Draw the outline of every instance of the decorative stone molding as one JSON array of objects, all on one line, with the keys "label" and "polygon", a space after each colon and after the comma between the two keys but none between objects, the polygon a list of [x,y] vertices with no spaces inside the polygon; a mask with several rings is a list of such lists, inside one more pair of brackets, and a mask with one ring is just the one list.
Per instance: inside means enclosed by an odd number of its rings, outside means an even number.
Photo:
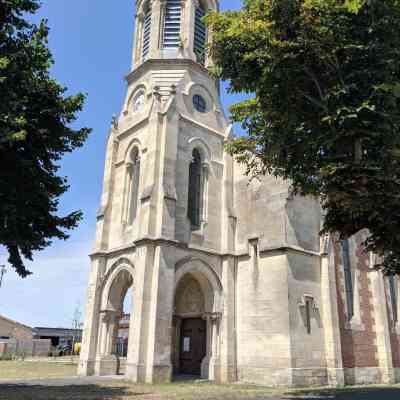
[{"label": "decorative stone molding", "polygon": [[315,312],[318,310],[318,307],[315,300],[314,296],[306,293],[307,294],[303,294],[303,296],[299,299],[297,303],[299,307],[306,307],[308,301],[310,303],[312,307],[312,311]]}]

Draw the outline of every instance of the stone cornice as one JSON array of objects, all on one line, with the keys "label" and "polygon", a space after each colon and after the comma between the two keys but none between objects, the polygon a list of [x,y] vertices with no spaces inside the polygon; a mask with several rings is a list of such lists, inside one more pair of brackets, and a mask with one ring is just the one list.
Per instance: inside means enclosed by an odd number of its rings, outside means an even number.
[{"label": "stone cornice", "polygon": [[154,69],[155,66],[170,66],[174,69],[179,69],[179,67],[186,69],[189,67],[194,69],[199,72],[207,74],[211,77],[207,68],[200,64],[193,61],[189,59],[149,59],[133,70],[125,77],[126,80],[129,84],[140,78],[143,74],[150,70]]},{"label": "stone cornice", "polygon": [[[174,240],[163,238],[154,238],[146,237],[135,241],[127,245],[111,250],[101,250],[95,251],[89,256],[92,258],[111,256],[117,255],[119,253],[129,250],[133,250],[139,247],[148,245],[157,246],[170,246],[179,248],[185,250],[193,250],[208,255],[220,257],[242,257],[249,256],[248,252],[237,253],[233,252],[222,252],[215,250],[194,246]],[[304,249],[299,247],[286,244],[278,246],[264,247],[259,250],[260,256],[261,254],[276,253],[299,253],[303,255],[320,258],[321,257],[320,253]]]}]

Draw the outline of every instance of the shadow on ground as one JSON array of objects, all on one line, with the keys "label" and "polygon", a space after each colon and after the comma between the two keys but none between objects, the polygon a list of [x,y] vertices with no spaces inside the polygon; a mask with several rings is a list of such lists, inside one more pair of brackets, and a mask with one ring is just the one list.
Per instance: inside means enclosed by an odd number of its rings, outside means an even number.
[{"label": "shadow on ground", "polygon": [[37,385],[33,386],[23,385],[0,385],[0,399],[3,400],[112,400],[135,399],[136,397],[141,400],[148,398],[149,393],[137,393],[128,387],[89,385],[52,386],[45,386]]},{"label": "shadow on ground", "polygon": [[316,399],[323,400],[400,400],[400,388],[363,388],[357,387],[359,388],[330,389],[316,390],[311,391],[307,390],[297,392],[296,395],[288,394],[282,396],[281,400],[312,400]]}]

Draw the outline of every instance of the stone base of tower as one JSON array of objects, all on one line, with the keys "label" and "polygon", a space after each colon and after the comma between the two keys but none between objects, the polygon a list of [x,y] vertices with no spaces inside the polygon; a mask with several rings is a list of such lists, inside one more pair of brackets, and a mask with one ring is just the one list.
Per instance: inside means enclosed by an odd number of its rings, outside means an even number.
[{"label": "stone base of tower", "polygon": [[119,362],[118,357],[117,357],[113,355],[110,355],[106,356],[98,357],[95,362],[95,372],[96,376],[108,376],[117,375],[119,372]]},{"label": "stone base of tower", "polygon": [[168,383],[172,381],[172,365],[155,365],[147,369],[145,365],[140,365],[127,363],[125,377],[129,380],[135,383],[148,383],[155,384],[164,383]]},{"label": "stone base of tower", "polygon": [[327,368],[327,373],[328,385],[338,387],[344,386],[345,385],[344,376],[344,369],[342,368]]},{"label": "stone base of tower", "polygon": [[328,381],[328,376],[326,368],[288,368],[256,367],[247,366],[238,369],[238,378],[239,382],[248,383],[252,383],[270,386],[295,387],[312,386],[322,386],[326,385],[335,386],[342,386]]},{"label": "stone base of tower", "polygon": [[78,376],[91,376],[95,375],[95,360],[82,360],[82,358],[79,362],[78,369]]}]

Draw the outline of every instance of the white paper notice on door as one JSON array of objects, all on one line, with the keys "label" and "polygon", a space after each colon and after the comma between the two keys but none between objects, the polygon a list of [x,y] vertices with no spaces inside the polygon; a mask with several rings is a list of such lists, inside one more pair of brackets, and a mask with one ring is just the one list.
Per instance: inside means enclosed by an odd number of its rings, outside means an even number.
[{"label": "white paper notice on door", "polygon": [[183,352],[190,352],[190,337],[184,337],[183,340]]}]

